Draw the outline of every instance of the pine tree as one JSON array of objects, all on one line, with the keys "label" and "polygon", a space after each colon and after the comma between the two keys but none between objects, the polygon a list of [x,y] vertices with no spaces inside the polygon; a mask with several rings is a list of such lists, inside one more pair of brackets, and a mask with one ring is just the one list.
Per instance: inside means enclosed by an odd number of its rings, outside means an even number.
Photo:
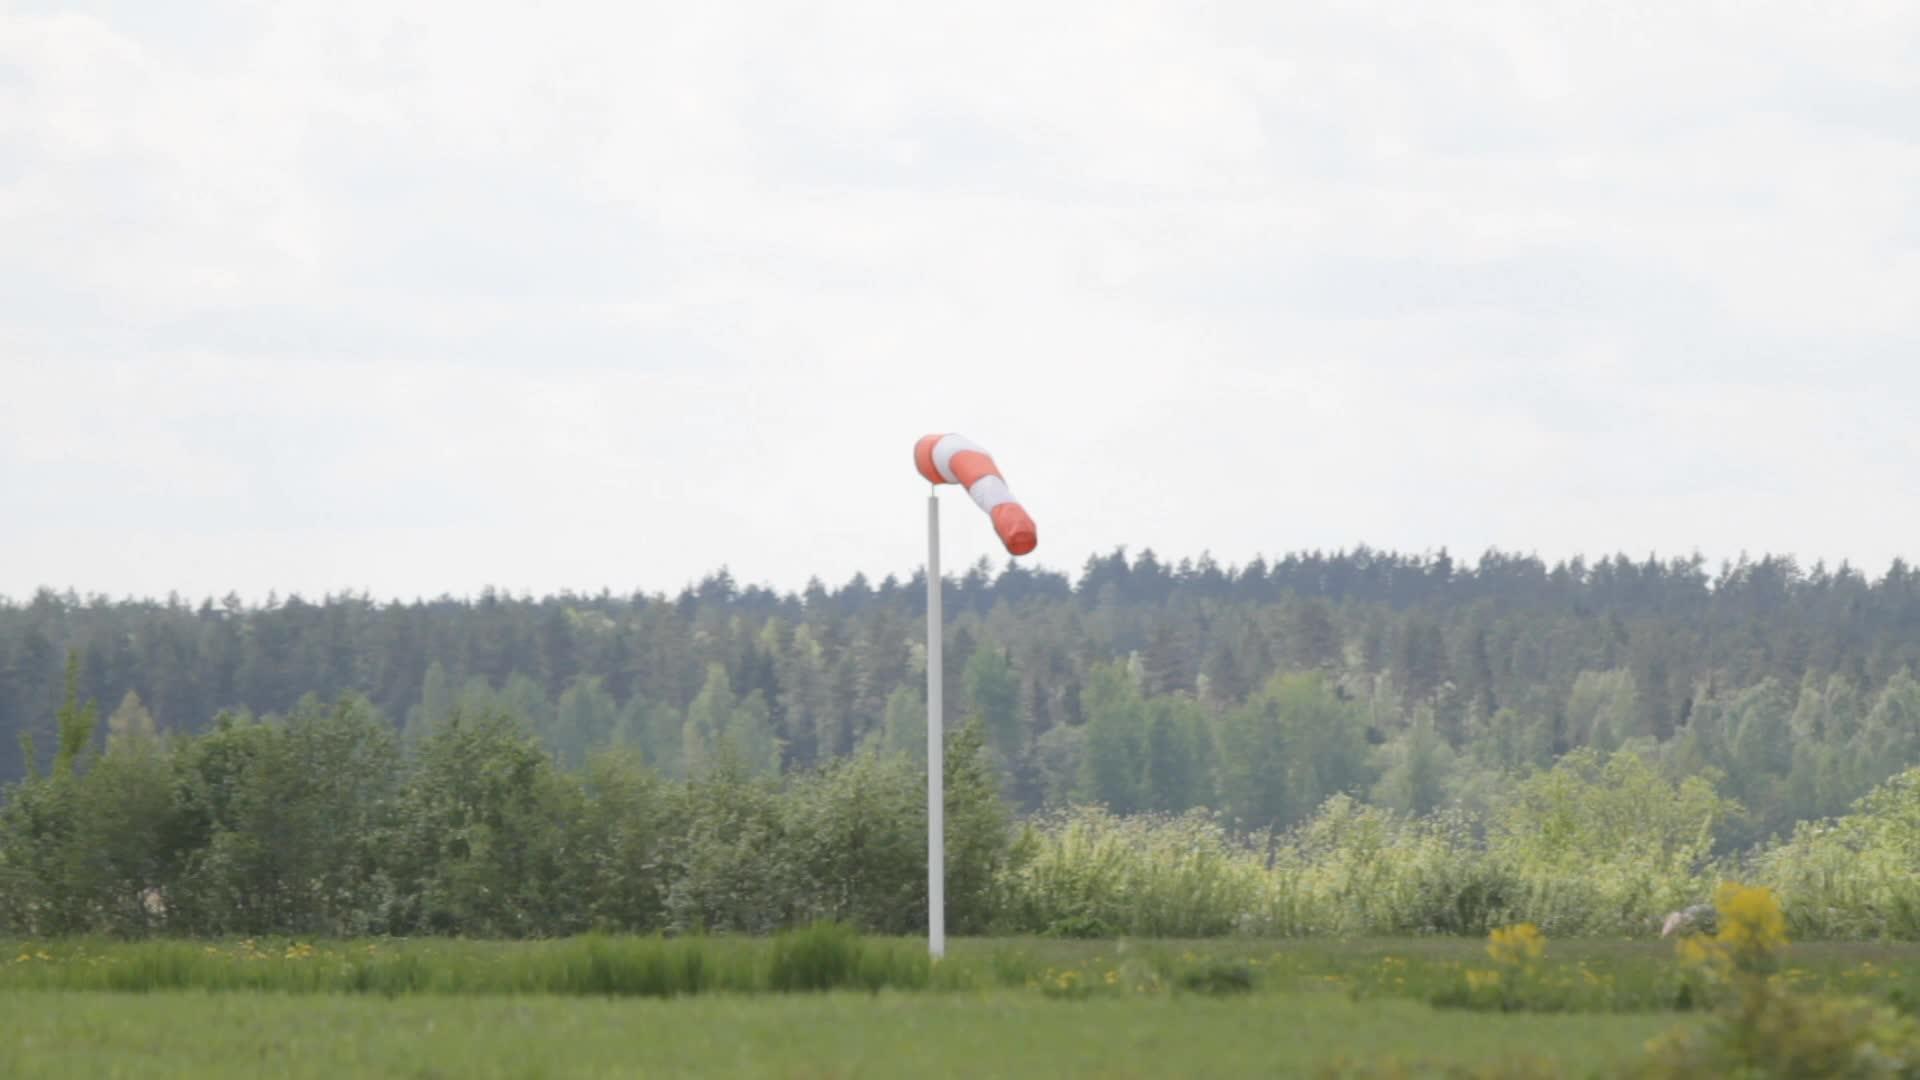
[{"label": "pine tree", "polygon": [[158,734],[154,718],[144,705],[136,692],[128,691],[120,704],[109,717],[107,723],[108,732],[107,743],[108,752],[112,752],[117,746],[156,739]]}]

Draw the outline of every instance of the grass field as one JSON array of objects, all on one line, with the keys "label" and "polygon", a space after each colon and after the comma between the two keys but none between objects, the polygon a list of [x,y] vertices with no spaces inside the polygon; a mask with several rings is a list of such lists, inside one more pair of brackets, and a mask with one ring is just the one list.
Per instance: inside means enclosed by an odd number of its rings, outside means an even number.
[{"label": "grass field", "polygon": [[[771,939],[592,938],[517,943],[452,941],[6,942],[0,952],[0,1076],[965,1076],[1340,1076],[1343,1065],[1408,1067],[1364,1075],[1445,1075],[1448,1066],[1506,1067],[1495,1076],[1590,1076],[1632,1059],[1652,1036],[1700,1019],[1684,1008],[1689,985],[1669,946],[1654,942],[1554,941],[1536,965],[1501,969],[1525,993],[1503,1003],[1464,999],[1461,988],[1499,966],[1481,940],[1123,942],[961,938],[940,964],[928,964],[919,940],[864,938],[825,928]],[[1919,992],[1920,946],[1812,944],[1791,948],[1782,977],[1800,988],[1862,994],[1908,1008]]]},{"label": "grass field", "polygon": [[1334,993],[1271,993],[1228,999],[1166,996],[1069,1001],[1003,991],[984,994],[841,993],[752,998],[727,995],[667,1001],[529,997],[300,997],[276,994],[0,993],[0,1075],[46,1077],[598,1077],[631,1076],[912,1077],[1028,1077],[1309,1076],[1340,1059],[1443,1064],[1531,1061],[1577,1074],[1623,1060],[1673,1020],[1659,1015],[1512,1015],[1442,1012],[1408,1001],[1356,1003]]},{"label": "grass field", "polygon": [[[827,927],[768,939],[597,937],[519,943],[431,939],[360,941],[249,940],[221,942],[0,941],[0,990],[125,991],[215,990],[377,994],[671,996],[716,993],[750,994],[815,989],[963,991],[1032,990],[1049,996],[1077,998],[1198,990],[1271,992],[1338,991],[1358,999],[1403,998],[1445,1005],[1473,971],[1493,967],[1484,941],[1456,938],[1276,941],[1221,939],[1198,941],[1083,941],[1044,939],[955,939],[945,961],[930,965],[920,939],[864,937]],[[1533,975],[1525,1008],[1536,1011],[1637,1012],[1685,1009],[1693,987],[1668,942],[1572,940],[1551,942]],[[1912,1011],[1920,1001],[1920,944],[1811,943],[1793,946],[1785,955],[1784,976],[1800,989],[1866,995]]]}]

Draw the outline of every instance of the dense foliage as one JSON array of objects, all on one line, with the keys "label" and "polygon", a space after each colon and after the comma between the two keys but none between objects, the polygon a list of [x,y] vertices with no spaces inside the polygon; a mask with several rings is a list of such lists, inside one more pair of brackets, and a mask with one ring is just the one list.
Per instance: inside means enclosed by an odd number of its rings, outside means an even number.
[{"label": "dense foliage", "polygon": [[[982,564],[948,583],[948,732],[964,741],[951,816],[955,928],[1159,934],[1462,931],[1523,917],[1557,933],[1637,931],[1666,908],[1702,899],[1723,870],[1749,867],[1781,890],[1797,934],[1920,936],[1920,902],[1907,882],[1920,815],[1905,768],[1920,761],[1920,576],[1898,562],[1879,580],[1771,557],[1707,572],[1699,560],[1546,564],[1491,552],[1474,565],[1362,550],[1231,568],[1118,554],[1090,561],[1080,578]],[[0,796],[0,917],[15,928],[140,930],[161,917],[178,930],[554,934],[594,927],[768,929],[822,916],[902,932],[923,921],[923,582],[814,586],[799,597],[737,587],[723,571],[677,597],[569,596],[377,604],[364,597],[189,605],[39,594],[23,605],[0,601],[0,724],[20,736],[0,769],[21,779]]]},{"label": "dense foliage", "polygon": [[[1584,747],[1652,751],[1670,775],[1708,775],[1742,807],[1716,837],[1730,849],[1835,813],[1920,755],[1920,573],[1897,561],[1880,579],[1770,556],[1709,571],[1699,559],[1546,563],[1491,551],[1476,563],[1362,550],[1222,568],[1207,559],[1170,566],[1149,553],[1091,559],[1077,581],[1047,571],[979,566],[946,583],[949,729],[977,716],[1016,810],[1097,801],[1118,812],[1218,808],[1250,828],[1296,825],[1335,791],[1419,814],[1444,804],[1482,805],[1501,777]],[[854,581],[793,596],[738,586],[723,570],[678,596],[478,597],[388,604],[353,595],[243,602],[123,601],[42,592],[20,604],[0,599],[0,737],[0,781],[26,774],[29,754],[51,760],[66,656],[80,655],[80,695],[112,706],[137,693],[136,720],[166,732],[204,731],[220,713],[287,714],[310,692],[330,701],[355,692],[411,742],[458,710],[516,715],[570,768],[607,745],[634,747],[664,776],[687,777],[724,732],[752,773],[806,769],[870,746],[916,754],[923,709],[923,581]],[[1319,675],[1323,697],[1283,675]]]},{"label": "dense foliage", "polygon": [[[825,919],[896,934],[925,927],[924,777],[911,759],[870,749],[780,778],[758,770],[731,732],[721,729],[685,781],[661,776],[629,749],[602,750],[568,770],[511,715],[456,710],[408,747],[363,698],[305,699],[287,716],[258,721],[227,716],[206,734],[164,736],[120,713],[103,746],[91,738],[95,712],[78,702],[76,669],[50,769],[13,786],[0,810],[0,932],[48,935],[80,933],[560,935],[594,929],[763,932]],[[1920,934],[1920,891],[1909,869],[1920,838],[1920,768],[1897,777],[1861,801],[1855,813],[1738,857],[1715,857],[1711,835],[1734,807],[1700,776],[1670,781],[1644,756],[1583,749],[1514,781],[1477,814],[1453,807],[1416,817],[1333,793],[1297,828],[1248,833],[1205,811],[1117,816],[1097,806],[1060,809],[1016,825],[998,790],[984,725],[973,721],[951,738],[947,760],[948,912],[956,932],[1177,936],[1474,933],[1521,918],[1557,934],[1650,934],[1662,913],[1705,895],[1729,872],[1749,869],[1780,888],[1802,933],[1908,937]],[[1267,696],[1333,712],[1336,699],[1313,677],[1278,677]]]}]

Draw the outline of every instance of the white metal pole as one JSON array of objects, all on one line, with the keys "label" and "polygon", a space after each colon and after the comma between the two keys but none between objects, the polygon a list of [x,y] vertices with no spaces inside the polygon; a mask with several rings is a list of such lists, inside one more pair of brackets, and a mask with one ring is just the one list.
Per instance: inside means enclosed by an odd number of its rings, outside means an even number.
[{"label": "white metal pole", "polygon": [[928,554],[927,569],[928,603],[927,675],[928,861],[929,950],[933,957],[943,957],[945,949],[944,871],[943,680],[943,637],[942,586],[939,553],[939,502],[936,489],[928,500]]}]

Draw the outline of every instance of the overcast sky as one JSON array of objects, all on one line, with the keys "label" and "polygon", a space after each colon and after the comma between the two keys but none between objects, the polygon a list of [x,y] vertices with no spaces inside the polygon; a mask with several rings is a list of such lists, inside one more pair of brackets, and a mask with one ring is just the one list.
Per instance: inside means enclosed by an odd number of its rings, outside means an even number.
[{"label": "overcast sky", "polygon": [[[0,595],[41,586],[140,595],[355,591],[402,598],[482,588],[671,591],[715,568],[780,587],[912,571],[922,560],[925,487],[910,464],[917,436],[955,429],[990,448],[1040,526],[1039,562],[1068,571],[1115,545],[1230,562],[1316,546],[1602,554],[1783,552],[1880,571],[1920,548],[1920,6],[1912,3],[1113,3],[512,3],[390,0],[0,1]],[[999,553],[986,519],[952,488],[945,497],[948,566]]]}]

